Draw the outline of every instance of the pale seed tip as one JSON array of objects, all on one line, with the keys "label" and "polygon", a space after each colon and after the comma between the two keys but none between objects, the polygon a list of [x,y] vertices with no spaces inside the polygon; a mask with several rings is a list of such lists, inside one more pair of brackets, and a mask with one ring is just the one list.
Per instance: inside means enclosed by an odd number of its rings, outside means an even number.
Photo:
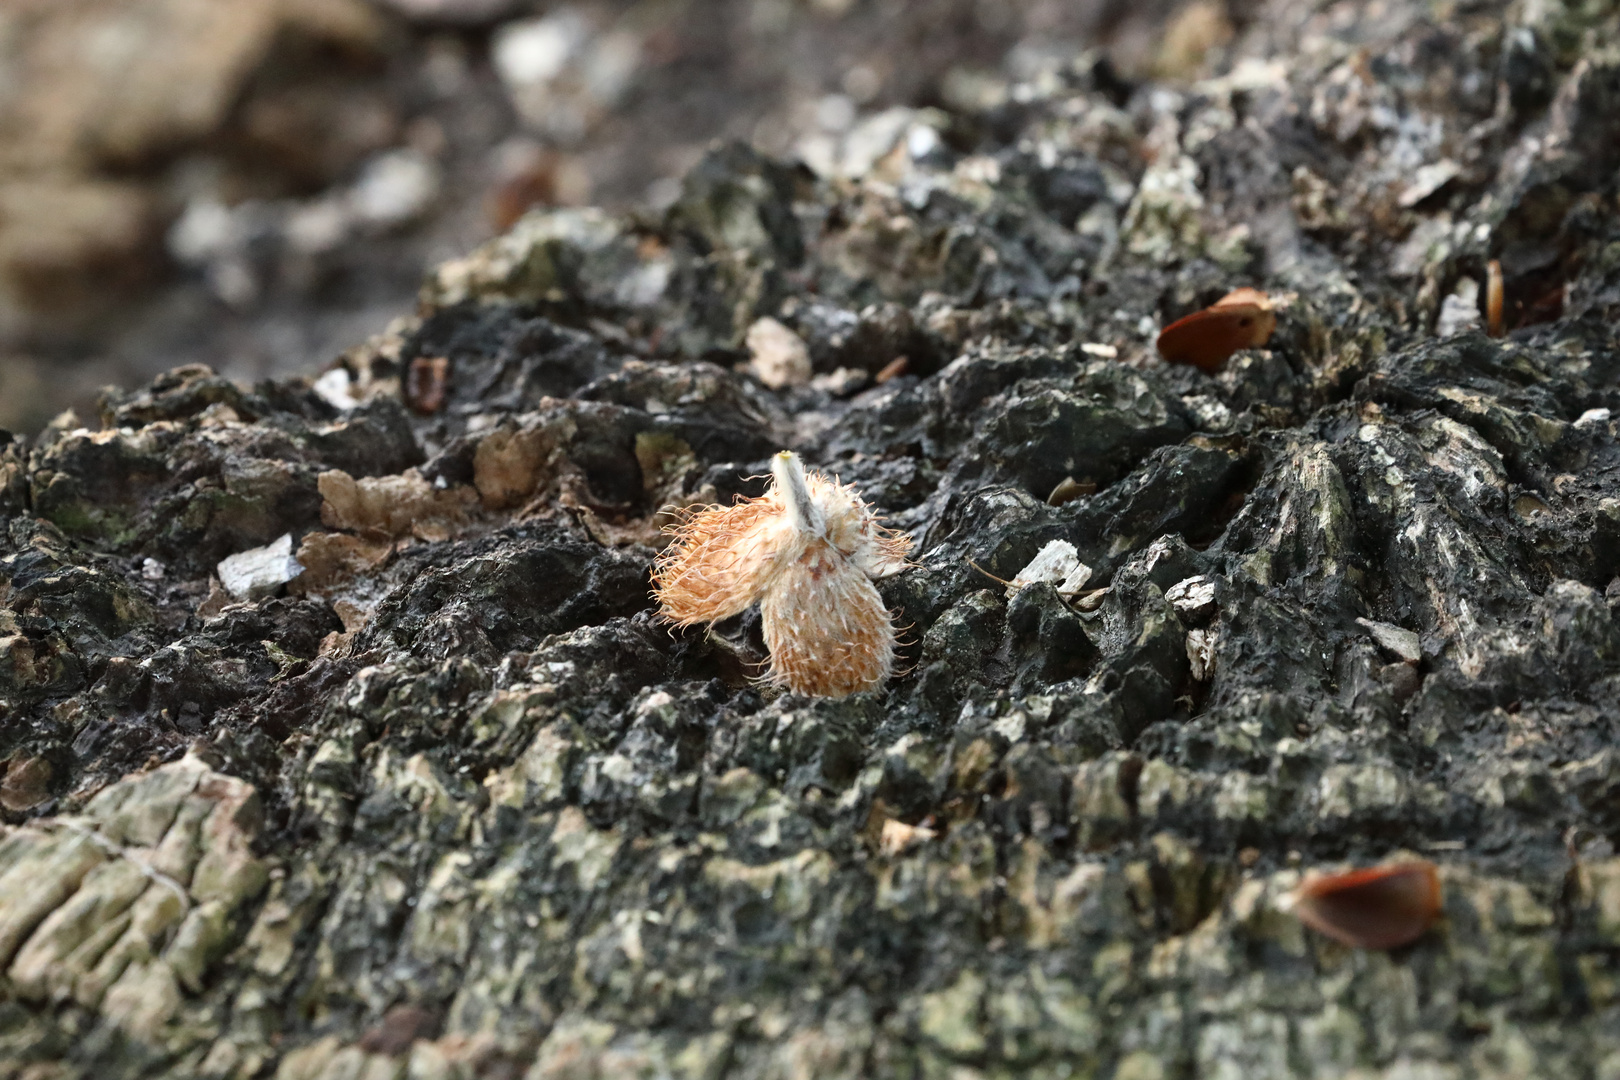
[{"label": "pale seed tip", "polygon": [[773,457],[772,472],[777,490],[782,493],[788,518],[797,531],[818,536],[825,534],[825,518],[810,493],[806,473],[799,456],[789,451],[781,451]]}]

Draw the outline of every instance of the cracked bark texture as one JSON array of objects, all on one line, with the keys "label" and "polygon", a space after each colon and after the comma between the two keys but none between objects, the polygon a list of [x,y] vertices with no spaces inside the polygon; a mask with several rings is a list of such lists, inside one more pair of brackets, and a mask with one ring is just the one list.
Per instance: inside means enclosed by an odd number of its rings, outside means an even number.
[{"label": "cracked bark texture", "polygon": [[[1280,1],[1244,10],[1222,74],[1130,87],[1093,55],[983,90],[980,111],[884,113],[855,129],[830,176],[722,145],[700,164],[667,214],[542,213],[431,276],[418,314],[346,355],[325,377],[239,387],[194,367],[106,398],[97,429],[64,418],[36,441],[0,445],[0,1076],[20,1078],[1102,1077],[1620,1077],[1620,436],[1620,13],[1609,3],[1307,5]],[[762,692],[758,617],[675,634],[653,617],[647,579],[667,507],[760,493],[769,455],[784,446],[855,487],[916,540],[916,565],[880,584],[909,633],[904,672],[881,691],[832,702]],[[1304,930],[1281,902],[1305,870],[1375,862],[1405,851],[1439,863],[1446,908],[1429,934],[1394,953],[1350,950]],[[1244,283],[1294,295],[1268,348],[1236,354],[1216,376],[1162,364],[1150,350],[1155,329]],[[272,596],[236,600],[211,579],[220,560],[287,534],[305,571]],[[769,316],[799,335],[811,381],[769,390],[748,369],[747,329]],[[1095,571],[1082,594],[1001,586],[1055,539]],[[1503,266],[1510,333],[1489,339],[1470,304],[1492,258]],[[407,386],[445,359],[444,406],[426,416],[407,408]]]}]

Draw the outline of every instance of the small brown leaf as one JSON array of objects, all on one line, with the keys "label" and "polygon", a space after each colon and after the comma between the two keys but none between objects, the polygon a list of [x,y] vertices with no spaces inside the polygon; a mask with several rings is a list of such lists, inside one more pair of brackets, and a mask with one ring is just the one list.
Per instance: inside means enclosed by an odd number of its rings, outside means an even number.
[{"label": "small brown leaf", "polygon": [[1167,362],[1193,365],[1206,372],[1214,372],[1230,356],[1241,349],[1259,347],[1267,343],[1275,329],[1277,319],[1271,298],[1264,292],[1250,288],[1240,288],[1228,294],[1210,307],[1182,318],[1164,329],[1157,340],[1157,349]]},{"label": "small brown leaf", "polygon": [[1504,330],[1503,306],[1504,302],[1504,284],[1500,261],[1490,260],[1487,269],[1486,304],[1487,326],[1489,337],[1502,337]]},{"label": "small brown leaf", "polygon": [[1343,873],[1308,876],[1294,893],[1295,915],[1308,926],[1348,946],[1370,949],[1392,949],[1416,940],[1426,932],[1442,909],[1442,889],[1435,864],[1425,861],[1409,861]]}]

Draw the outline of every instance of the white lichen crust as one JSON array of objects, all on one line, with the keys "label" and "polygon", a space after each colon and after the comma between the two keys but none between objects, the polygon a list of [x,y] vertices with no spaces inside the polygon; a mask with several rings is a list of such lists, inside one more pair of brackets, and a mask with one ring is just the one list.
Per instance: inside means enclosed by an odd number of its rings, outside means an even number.
[{"label": "white lichen crust", "polygon": [[690,514],[672,530],[675,539],[653,568],[654,594],[665,617],[681,627],[729,618],[758,602],[770,658],[766,682],[806,695],[839,697],[881,685],[892,675],[898,634],[872,580],[903,568],[910,540],[883,527],[854,490],[818,473],[806,473],[796,454],[782,452],[772,461],[773,486],[765,495],[727,507],[709,506]]}]

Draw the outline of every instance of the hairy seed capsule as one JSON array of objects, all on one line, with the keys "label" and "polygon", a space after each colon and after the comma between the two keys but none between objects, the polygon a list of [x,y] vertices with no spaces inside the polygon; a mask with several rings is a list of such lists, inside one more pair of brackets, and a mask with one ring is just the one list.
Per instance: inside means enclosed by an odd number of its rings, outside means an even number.
[{"label": "hairy seed capsule", "polygon": [[772,658],[765,681],[807,695],[839,697],[881,685],[893,672],[897,633],[872,580],[904,567],[910,539],[883,528],[854,490],[816,473],[806,473],[796,454],[782,452],[772,460],[773,486],[764,496],[725,507],[706,507],[672,528],[674,542],[659,558],[653,572],[654,592],[663,616],[681,627],[733,617],[755,603],[760,605],[763,633]]}]

